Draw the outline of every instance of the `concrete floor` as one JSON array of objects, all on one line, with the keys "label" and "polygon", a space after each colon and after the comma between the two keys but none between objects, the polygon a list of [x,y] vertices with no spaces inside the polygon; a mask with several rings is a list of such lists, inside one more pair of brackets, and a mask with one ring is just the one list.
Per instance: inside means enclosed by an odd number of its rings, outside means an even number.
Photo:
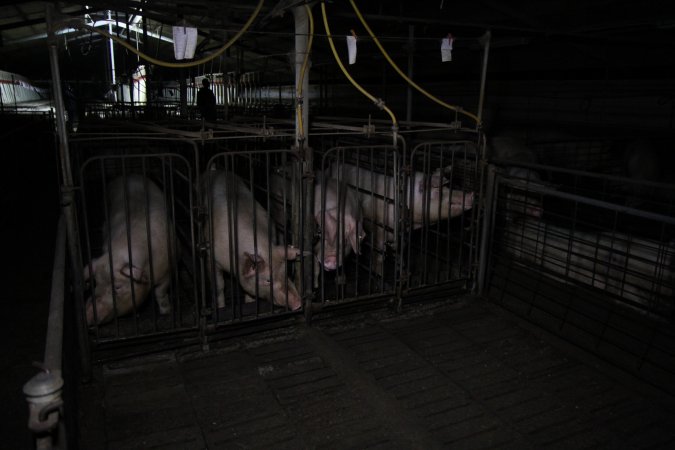
[{"label": "concrete floor", "polygon": [[310,328],[302,326],[226,341],[226,346],[207,353],[180,351],[98,365],[93,383],[83,386],[80,410],[80,443],[87,449],[353,448],[514,448],[664,448],[675,447],[675,405],[640,383],[596,364],[594,360],[539,333],[482,299],[468,297],[412,307],[401,316],[385,311],[323,320]]}]

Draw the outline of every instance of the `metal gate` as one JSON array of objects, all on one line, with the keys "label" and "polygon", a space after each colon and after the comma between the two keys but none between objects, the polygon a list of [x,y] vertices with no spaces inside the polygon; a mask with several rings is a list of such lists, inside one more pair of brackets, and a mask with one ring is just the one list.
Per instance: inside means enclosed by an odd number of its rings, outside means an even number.
[{"label": "metal gate", "polygon": [[193,213],[194,201],[192,192],[194,168],[191,161],[181,155],[169,153],[147,153],[125,154],[121,154],[89,157],[80,167],[78,201],[80,245],[82,250],[83,274],[86,284],[83,288],[88,299],[85,309],[92,342],[100,344],[124,341],[133,338],[161,335],[178,331],[195,330],[198,324],[197,267]]},{"label": "metal gate", "polygon": [[[73,143],[80,188],[78,203],[84,276],[88,281],[84,295],[95,305],[103,292],[94,262],[108,254],[107,277],[115,289],[124,287],[118,281],[127,282],[130,299],[112,292],[107,300],[108,310],[89,307],[91,339],[96,345],[134,343],[137,339],[172,334],[186,342],[207,342],[215,331],[236,329],[291,316],[302,310],[318,312],[324,307],[370,302],[411,300],[467,289],[476,269],[479,210],[476,206],[482,188],[477,154],[471,141],[429,142],[416,146],[409,154],[392,145],[336,146],[315,157],[316,169],[305,167],[295,151],[270,149],[233,151],[217,145],[199,147],[192,141],[127,136],[105,141],[111,144],[96,146],[86,138]],[[155,229],[144,211],[152,210],[152,184],[163,194],[162,210],[169,228],[165,241],[171,274],[168,290],[172,308],[168,313],[158,275],[152,267],[134,277],[133,260],[120,268],[108,248],[126,247],[123,252],[130,260],[153,253]],[[132,180],[137,176],[144,180],[140,203],[144,250],[134,247],[132,189],[125,187],[116,211],[128,221],[120,225],[121,241],[114,243],[115,230],[109,225],[116,215],[109,192],[115,179]]]},{"label": "metal gate", "polygon": [[[487,281],[484,292],[487,296],[513,312],[672,393],[675,373],[675,335],[672,330],[675,319],[675,217],[664,207],[665,214],[625,206],[626,193],[604,188],[615,184],[617,177],[554,168],[528,165],[528,169],[546,170],[551,181],[547,184],[525,183],[521,180],[507,177],[500,166],[490,171],[488,216],[489,256],[486,260]],[[661,186],[662,198],[673,198],[675,186]],[[539,204],[539,211],[518,207],[524,198],[525,204]],[[630,180],[623,180],[625,185],[630,185]]]},{"label": "metal gate", "polygon": [[[253,151],[218,153],[209,159],[202,181],[198,186],[200,202],[199,226],[200,234],[199,246],[202,258],[204,316],[209,330],[219,326],[254,322],[276,317],[287,316],[300,309],[307,290],[302,276],[306,264],[311,264],[311,252],[304,248],[301,237],[305,231],[304,211],[297,158],[293,152],[286,150]],[[290,181],[274,184],[283,168],[292,168]]]},{"label": "metal gate", "polygon": [[[350,251],[349,214],[341,214],[338,226],[339,248],[345,251],[344,263],[333,272],[321,270],[318,297],[322,303],[340,302],[348,299],[359,300],[369,297],[390,297],[399,302],[404,298],[411,300],[424,298],[426,294],[447,295],[452,284],[458,291],[466,288],[476,266],[479,208],[473,208],[480,196],[481,180],[475,143],[464,140],[420,143],[409,153],[388,145],[358,145],[333,147],[324,153],[317,171],[323,180],[322,197],[316,205],[324,212],[329,206],[327,180],[334,179],[337,184],[336,192],[342,209],[352,193],[358,198],[364,233],[357,233],[360,248]],[[323,233],[327,218],[325,213],[316,220]]]},{"label": "metal gate", "polygon": [[[330,148],[318,159],[319,165],[317,170],[319,194],[315,204],[323,213],[318,215],[317,224],[321,234],[315,253],[320,257],[326,250],[329,211],[333,205],[339,205],[336,234],[342,263],[333,270],[321,265],[316,267],[318,286],[317,299],[323,306],[355,300],[364,300],[369,298],[396,297],[400,279],[401,253],[398,241],[403,194],[400,175],[400,153],[396,147],[389,145],[363,145],[359,146],[341,146]],[[349,233],[344,206],[352,199],[352,209],[362,227],[353,230],[357,249],[350,250]],[[337,186],[331,199],[330,180],[334,180]]]},{"label": "metal gate", "polygon": [[478,220],[479,214],[478,201],[481,189],[481,175],[479,169],[479,154],[473,141],[422,142],[412,150],[404,170],[408,211],[403,241],[407,245],[404,262],[407,293],[419,297],[424,290],[437,291],[442,284],[444,295],[454,286],[461,290],[467,288],[467,281],[473,277],[477,261]]}]

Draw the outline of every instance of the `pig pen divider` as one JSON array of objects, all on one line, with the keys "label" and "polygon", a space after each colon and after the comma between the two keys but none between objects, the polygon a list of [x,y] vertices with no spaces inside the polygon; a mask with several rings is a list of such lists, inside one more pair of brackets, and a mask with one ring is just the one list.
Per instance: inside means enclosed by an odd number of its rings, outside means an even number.
[{"label": "pig pen divider", "polygon": [[[199,246],[203,265],[203,297],[205,324],[209,333],[228,327],[237,327],[242,323],[265,322],[274,317],[283,317],[292,312],[290,306],[296,288],[301,297],[308,291],[301,276],[312,255],[303,245],[304,224],[300,221],[296,224],[293,217],[303,217],[300,161],[294,152],[285,150],[229,151],[214,154],[206,164],[206,172],[198,188],[201,205]],[[278,169],[291,167],[289,182],[273,186]],[[298,258],[279,253],[289,246],[295,247],[299,253]]]},{"label": "pig pen divider", "polygon": [[[315,159],[319,165],[317,169],[321,194],[316,204],[323,213],[316,221],[321,234],[315,253],[324,256],[328,234],[327,223],[331,208],[327,183],[331,179],[337,183],[337,198],[333,199],[338,214],[335,233],[337,241],[338,259],[342,262],[333,270],[324,269],[321,264],[317,265],[315,275],[318,282],[318,301],[322,308],[368,299],[395,299],[399,296],[397,290],[399,285],[401,257],[398,244],[399,228],[402,206],[402,194],[400,180],[400,149],[391,145],[373,144],[335,146],[328,149]],[[358,252],[349,250],[345,202],[348,195],[356,199],[358,213],[363,231],[353,231],[358,242]]]},{"label": "pig pen divider", "polygon": [[[320,270],[318,295],[322,306],[330,307],[355,301],[360,302],[380,297],[392,301],[397,309],[405,302],[413,302],[431,298],[448,297],[471,289],[477,268],[480,209],[478,201],[482,194],[482,175],[479,160],[481,153],[473,138],[423,142],[408,153],[404,140],[400,146],[361,143],[335,146],[324,151],[317,172],[325,178],[334,177],[342,190],[355,192],[359,199],[365,236],[360,242],[360,251],[344,255],[344,263],[331,272]],[[341,210],[338,222],[338,247],[349,250],[348,238],[340,231],[347,230],[347,219]],[[328,202],[325,185],[317,208],[326,211]],[[325,229],[328,214],[323,214],[318,220],[318,229]],[[323,238],[316,253],[323,254]]]},{"label": "pig pen divider", "polygon": [[[449,167],[440,185],[480,196],[479,152],[472,150],[472,139],[421,143],[408,155],[403,137],[397,146],[381,143],[324,147],[314,159],[314,168],[305,168],[296,150],[275,149],[270,141],[259,149],[241,142],[216,141],[200,146],[190,139],[124,134],[101,141],[85,135],[73,140],[73,159],[80,188],[77,197],[83,262],[93,261],[105,249],[103,224],[110,220],[105,192],[112,178],[140,174],[155,182],[166,195],[165,206],[173,234],[168,242],[173,260],[179,263],[171,275],[170,296],[179,295],[170,316],[156,310],[154,292],[139,300],[132,288],[130,314],[117,314],[110,322],[92,325],[89,337],[99,360],[127,352],[140,353],[186,345],[205,345],[227,334],[236,334],[246,328],[265,328],[275,321],[298,318],[290,304],[294,288],[305,306],[316,312],[387,303],[397,309],[405,302],[449,296],[467,291],[474,277],[477,255],[479,207],[468,208],[458,218],[425,220],[413,229],[408,202],[427,205],[426,215],[439,215],[439,205],[432,207],[429,192],[415,199],[411,181],[415,172],[423,173],[427,182],[440,168]],[[259,278],[248,291],[240,284],[239,257],[243,228],[235,226],[227,237],[229,250],[227,270],[221,271],[213,255],[212,205],[205,193],[212,168],[241,179],[254,200],[228,204],[227,216],[230,223],[250,206],[262,213],[253,215],[251,227],[273,224],[263,230],[265,240],[279,246],[294,245],[300,254],[295,260],[272,269],[269,278]],[[317,215],[311,225],[304,222],[307,193],[303,191],[303,180],[325,180],[331,174],[337,179],[337,269],[326,271],[316,258],[328,251],[325,242],[326,215]],[[346,192],[359,195],[359,209],[365,204],[369,213],[362,216],[363,233],[357,232],[354,246],[350,241],[344,211]],[[268,287],[282,286],[281,301],[263,293]],[[287,182],[276,188],[271,185],[274,175],[285,174]],[[314,246],[308,249],[301,238],[307,232],[313,235]],[[313,205],[324,210],[328,207],[325,194]],[[309,286],[305,273],[311,272],[318,285]],[[270,260],[272,255],[268,247],[259,260]],[[287,270],[287,277],[275,278],[277,270]],[[219,279],[224,283],[223,296],[219,302]],[[85,286],[85,294],[97,291],[96,286]],[[441,199],[449,202],[449,195],[442,194]],[[90,269],[84,274],[96,279]],[[113,312],[118,311],[113,295]]]},{"label": "pig pen divider", "polygon": [[[80,187],[78,195],[79,224],[85,279],[89,278],[87,285],[81,288],[90,295],[93,315],[88,321],[90,326],[90,339],[96,349],[111,349],[144,339],[149,343],[172,346],[170,338],[163,342],[162,336],[176,334],[175,339],[180,342],[195,334],[198,325],[197,266],[193,212],[195,202],[193,197],[194,171],[191,161],[184,156],[170,153],[135,153],[123,154],[91,156],[83,163],[79,171]],[[147,265],[141,275],[124,275],[124,270],[116,267],[115,255],[127,260],[129,269],[137,267],[133,262],[135,256],[140,266],[145,260]],[[163,286],[167,276],[168,280],[169,311],[162,311],[159,286]],[[116,181],[124,185],[118,210],[111,210],[115,205],[111,191]],[[105,319],[98,300],[104,305],[111,294],[112,318]],[[97,282],[103,282],[107,275],[115,290],[107,291],[106,284],[97,287]],[[142,194],[135,193],[133,180],[142,180]],[[119,303],[126,298],[127,285],[130,292],[130,307]],[[164,275],[161,266],[166,258],[168,266]],[[161,251],[167,257],[147,256]],[[99,266],[106,268],[97,276],[95,268]],[[117,219],[118,227],[112,230],[111,223]],[[115,239],[121,246],[127,248],[117,248],[112,244]],[[153,191],[162,198],[153,200]],[[155,300],[161,310],[155,309]]]},{"label": "pig pen divider", "polygon": [[[608,198],[601,192],[579,189],[583,178],[603,181],[608,175],[590,174],[545,166],[555,184],[524,183],[522,179],[510,178],[502,167],[495,167],[493,182],[487,182],[494,190],[486,196],[494,200],[491,209],[496,214],[484,225],[492,229],[488,258],[484,261],[487,277],[483,295],[519,316],[670,394],[675,394],[672,383],[675,372],[675,334],[672,329],[675,318],[675,217],[626,206],[616,194]],[[525,206],[533,201],[542,207],[536,215]],[[569,179],[570,171],[576,176]],[[561,180],[573,180],[567,184]]]},{"label": "pig pen divider", "polygon": [[[456,289],[457,293],[470,287],[476,276],[477,265],[480,209],[476,200],[481,199],[483,179],[479,161],[481,153],[473,140],[423,142],[415,146],[406,160],[407,165],[404,169],[407,203],[403,242],[405,243],[403,281],[405,285],[404,294],[410,300],[421,298],[424,292],[437,292],[445,295]],[[448,205],[460,205],[457,210],[443,210]],[[440,182],[440,186],[433,185]]]}]

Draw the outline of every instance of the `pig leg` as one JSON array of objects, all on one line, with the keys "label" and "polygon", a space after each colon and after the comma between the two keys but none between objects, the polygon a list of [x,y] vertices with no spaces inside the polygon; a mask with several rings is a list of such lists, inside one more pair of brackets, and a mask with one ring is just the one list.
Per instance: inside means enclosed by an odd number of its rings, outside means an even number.
[{"label": "pig leg", "polygon": [[314,268],[313,271],[313,276],[314,280],[313,285],[314,289],[318,289],[319,285],[319,282],[320,272],[322,269],[322,267],[316,255],[313,259]]},{"label": "pig leg", "polygon": [[215,278],[217,297],[217,307],[220,309],[225,308],[225,295],[224,291],[225,283],[223,276],[223,272],[220,270],[216,270]]},{"label": "pig leg", "polygon": [[372,233],[373,238],[371,252],[371,267],[372,273],[376,274],[379,279],[377,285],[379,289],[383,287],[384,276],[385,272],[384,268],[386,248],[386,240],[389,233],[378,226]]},{"label": "pig leg", "polygon": [[168,277],[162,281],[154,288],[155,296],[159,310],[160,314],[169,314],[172,310],[172,306],[168,295],[168,291],[170,284],[170,277]]}]

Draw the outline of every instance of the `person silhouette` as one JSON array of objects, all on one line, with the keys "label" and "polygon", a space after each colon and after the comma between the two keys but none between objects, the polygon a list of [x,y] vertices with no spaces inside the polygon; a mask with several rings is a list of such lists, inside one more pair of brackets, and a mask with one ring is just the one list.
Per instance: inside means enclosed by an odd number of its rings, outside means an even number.
[{"label": "person silhouette", "polygon": [[210,81],[205,77],[202,81],[202,88],[199,89],[197,96],[197,105],[200,111],[202,117],[205,121],[216,122],[216,98],[210,88]]}]

